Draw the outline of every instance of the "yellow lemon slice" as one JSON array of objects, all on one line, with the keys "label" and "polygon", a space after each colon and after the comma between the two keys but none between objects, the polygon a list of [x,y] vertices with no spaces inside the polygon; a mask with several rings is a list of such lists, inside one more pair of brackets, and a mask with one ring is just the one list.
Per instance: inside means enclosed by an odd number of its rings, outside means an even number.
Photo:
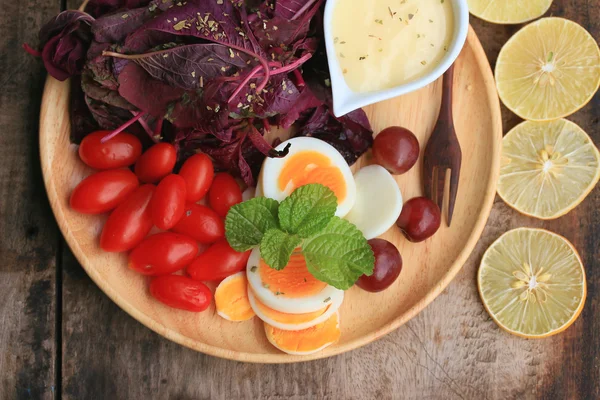
[{"label": "yellow lemon slice", "polygon": [[495,75],[499,95],[506,107],[525,120],[548,121],[568,116],[580,109],[590,101],[600,85],[600,50],[594,38],[582,27],[576,23],[562,18],[543,18],[526,26],[515,34],[504,46],[500,52],[496,66]]},{"label": "yellow lemon slice", "polygon": [[562,119],[550,122],[524,122],[512,129],[503,139],[502,163],[498,185],[498,194],[507,204],[523,214],[541,219],[555,219],[565,214],[580,204],[596,185],[600,177],[600,154],[590,138],[579,126],[567,120]]},{"label": "yellow lemon slice", "polygon": [[544,338],[561,332],[566,329],[577,319],[583,308],[586,296],[586,283],[585,272],[579,256],[571,243],[559,235],[540,229],[519,228],[508,232],[491,245],[484,255],[478,273],[478,289],[485,308],[496,323],[510,333],[527,338]]},{"label": "yellow lemon slice", "polygon": [[551,6],[553,0],[467,0],[469,11],[477,17],[489,22],[501,24],[518,24],[533,20],[543,15]]}]

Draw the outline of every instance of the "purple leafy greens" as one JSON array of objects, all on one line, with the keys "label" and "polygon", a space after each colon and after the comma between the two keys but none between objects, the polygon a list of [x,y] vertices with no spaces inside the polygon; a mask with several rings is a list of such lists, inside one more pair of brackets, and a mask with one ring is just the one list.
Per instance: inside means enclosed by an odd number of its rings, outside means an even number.
[{"label": "purple leafy greens", "polygon": [[147,53],[132,55],[127,55],[111,52],[105,52],[105,55],[131,60],[140,66],[154,78],[174,86],[189,90],[195,90],[203,87],[204,83],[216,78],[226,76],[245,68],[251,58],[243,53],[235,52],[229,47],[218,44],[204,43],[206,44],[194,44],[178,46],[174,44],[167,44],[161,49]]},{"label": "purple leafy greens", "polygon": [[85,63],[85,58],[88,47],[91,40],[90,25],[94,19],[89,14],[78,11],[64,11],[52,19],[41,28],[39,35],[39,46],[41,49],[41,56],[48,73],[57,79],[63,81],[70,77],[80,73]]},{"label": "purple leafy greens", "polygon": [[201,150],[214,160],[216,167],[239,176],[249,185],[254,185],[264,157],[285,157],[290,147],[278,152],[274,148],[280,141],[270,143],[267,139],[271,125],[293,129],[296,135],[317,137],[335,146],[350,165],[372,145],[372,131],[364,111],[359,110],[337,119],[331,111],[332,100],[323,42],[322,16],[324,0],[190,0],[183,2],[168,0],[91,0],[85,12],[71,11],[60,13],[40,30],[40,53],[50,74],[61,80],[75,76],[71,110],[72,140],[78,142],[95,128],[113,130],[113,136],[125,128],[143,139],[146,145],[158,140],[171,141],[178,150],[180,161]]}]

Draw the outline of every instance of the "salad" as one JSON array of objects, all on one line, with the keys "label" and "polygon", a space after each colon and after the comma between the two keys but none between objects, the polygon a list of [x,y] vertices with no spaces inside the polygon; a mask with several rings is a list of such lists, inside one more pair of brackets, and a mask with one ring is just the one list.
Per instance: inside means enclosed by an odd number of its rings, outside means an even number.
[{"label": "salad", "polygon": [[[40,53],[50,74],[58,79],[72,78],[72,140],[77,144],[81,161],[97,171],[79,183],[70,196],[70,207],[83,214],[109,214],[98,241],[105,252],[128,252],[128,267],[149,279],[149,293],[164,305],[189,312],[205,312],[213,303],[217,314],[234,324],[259,317],[264,323],[266,337],[275,347],[289,354],[309,354],[323,349],[340,338],[341,307],[347,290],[355,285],[374,294],[395,284],[403,268],[402,258],[395,245],[378,237],[397,225],[411,242],[423,241],[435,234],[441,222],[439,207],[427,198],[414,198],[404,204],[395,176],[408,172],[417,162],[420,146],[413,133],[401,127],[390,127],[374,136],[362,109],[339,118],[332,116],[325,57],[320,47],[322,1],[269,1],[255,3],[225,0],[177,2],[155,1],[91,1],[84,11],[66,11],[51,20],[40,32]],[[290,138],[269,143],[264,136],[275,126],[293,133]],[[371,147],[373,164],[352,172],[351,165]],[[205,283],[218,282],[214,292]]]}]

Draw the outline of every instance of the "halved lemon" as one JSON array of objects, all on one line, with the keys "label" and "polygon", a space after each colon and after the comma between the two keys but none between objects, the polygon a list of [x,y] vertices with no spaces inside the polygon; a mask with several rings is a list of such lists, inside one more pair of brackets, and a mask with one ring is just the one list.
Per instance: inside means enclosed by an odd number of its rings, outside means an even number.
[{"label": "halved lemon", "polygon": [[502,163],[498,185],[498,194],[507,204],[523,214],[541,219],[555,219],[567,213],[583,201],[600,179],[600,154],[589,136],[576,124],[567,120],[562,119],[550,122],[524,122],[516,126],[503,138]]},{"label": "halved lemon", "polygon": [[489,22],[501,24],[518,24],[533,20],[543,15],[551,6],[553,0],[467,0],[469,11],[477,17]]},{"label": "halved lemon", "polygon": [[561,332],[566,329],[577,319],[583,308],[587,292],[585,273],[580,257],[571,243],[561,236],[542,229],[519,228],[506,233],[493,243],[484,255],[478,273],[478,289],[485,308],[496,323],[510,333],[527,338],[544,338]]},{"label": "halved lemon", "polygon": [[500,98],[508,108],[523,119],[538,121],[548,121],[568,116],[580,109],[590,101],[600,85],[600,50],[594,38],[582,27],[576,23],[565,19],[552,17],[541,19],[526,26],[511,37],[501,50],[496,64],[495,77]]}]

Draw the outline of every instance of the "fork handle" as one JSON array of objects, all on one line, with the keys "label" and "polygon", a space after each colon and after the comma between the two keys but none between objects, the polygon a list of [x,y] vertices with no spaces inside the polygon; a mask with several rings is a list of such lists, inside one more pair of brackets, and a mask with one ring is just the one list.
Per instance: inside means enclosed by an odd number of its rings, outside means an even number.
[{"label": "fork handle", "polygon": [[443,84],[442,99],[440,111],[439,120],[453,126],[453,105],[452,107],[453,99],[453,91],[454,69],[454,63],[449,68],[444,74],[443,79]]}]

